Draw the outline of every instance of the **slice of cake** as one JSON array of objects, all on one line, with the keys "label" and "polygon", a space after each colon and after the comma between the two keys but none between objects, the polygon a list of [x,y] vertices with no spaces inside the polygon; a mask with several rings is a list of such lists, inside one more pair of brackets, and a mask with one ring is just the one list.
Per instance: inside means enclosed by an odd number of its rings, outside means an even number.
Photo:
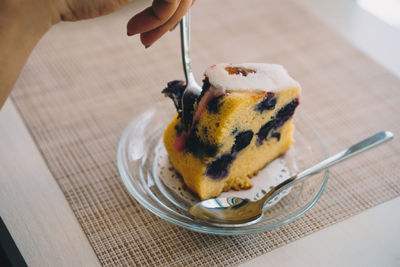
[{"label": "slice of cake", "polygon": [[206,70],[202,93],[193,108],[193,117],[189,125],[183,125],[181,100],[184,87],[184,83],[180,81],[170,82],[162,92],[174,100],[178,113],[168,126],[164,134],[164,143],[172,163],[177,172],[181,175],[187,187],[198,195],[202,200],[218,196],[222,191],[247,189],[252,186],[250,179],[254,175],[269,162],[285,152],[293,142],[293,134],[294,126],[292,120],[295,110],[299,103],[300,87],[298,83],[288,75],[287,71],[280,65],[268,64],[249,63],[245,64],[219,64],[211,66]]}]

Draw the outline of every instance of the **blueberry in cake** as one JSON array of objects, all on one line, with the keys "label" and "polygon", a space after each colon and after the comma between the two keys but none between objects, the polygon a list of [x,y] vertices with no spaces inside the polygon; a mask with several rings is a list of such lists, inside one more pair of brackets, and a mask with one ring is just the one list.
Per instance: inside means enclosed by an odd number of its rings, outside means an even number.
[{"label": "blueberry in cake", "polygon": [[193,118],[187,125],[183,125],[181,100],[185,84],[181,81],[172,81],[162,92],[172,99],[178,112],[176,116],[168,126],[164,134],[164,143],[170,159],[176,171],[182,176],[187,187],[198,195],[202,200],[217,196],[222,192],[232,189],[237,190],[251,188],[252,184],[249,178],[253,176],[268,163],[285,152],[293,142],[293,136],[294,126],[292,120],[295,110],[299,103],[300,87],[298,83],[288,75],[287,71],[280,65],[271,64],[249,63],[232,65],[222,63],[211,66],[206,70],[203,82],[203,90],[193,106]]}]

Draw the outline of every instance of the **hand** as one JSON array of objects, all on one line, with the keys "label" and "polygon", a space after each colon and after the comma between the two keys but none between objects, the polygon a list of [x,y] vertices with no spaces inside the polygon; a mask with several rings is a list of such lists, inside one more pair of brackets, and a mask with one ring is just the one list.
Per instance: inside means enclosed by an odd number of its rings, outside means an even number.
[{"label": "hand", "polygon": [[111,13],[123,7],[134,0],[44,0],[51,3],[51,5],[54,5],[55,14],[55,18],[53,21],[53,25],[61,20],[68,21],[74,21],[93,18]]},{"label": "hand", "polygon": [[[130,19],[127,26],[127,34],[130,35],[140,34],[142,43],[147,47],[151,45],[169,30],[173,29],[179,22],[196,0],[154,0],[151,6],[147,8]],[[55,14],[58,18],[55,19],[55,24],[60,20],[74,21],[84,19],[92,18],[110,13],[124,6],[133,0],[64,0],[62,1],[54,1],[59,14]]]},{"label": "hand", "polygon": [[[92,18],[110,13],[124,6],[133,0],[0,0],[0,36],[7,41],[0,42],[0,109],[11,91],[14,84],[29,55],[42,36],[55,24],[62,20],[73,21]],[[128,35],[141,34],[141,41],[147,47],[156,41],[165,33],[176,25],[184,15],[190,7],[194,4],[195,0],[153,0],[152,6],[137,14],[128,22],[127,29]]]},{"label": "hand", "polygon": [[[35,27],[36,31],[41,33],[40,37],[53,25],[62,20],[67,21],[74,21],[92,18],[108,14],[125,6],[134,0],[1,0],[0,5],[0,15],[5,12],[7,16],[13,16],[19,19],[22,18],[26,21],[26,25],[29,28]],[[141,34],[141,41],[145,46],[149,46],[159,39],[162,35],[176,26],[196,0],[153,0],[152,6],[147,8],[130,19],[127,26],[127,31],[128,35]]]},{"label": "hand", "polygon": [[154,0],[151,7],[147,8],[130,19],[127,26],[127,34],[130,35],[140,34],[141,41],[147,48],[168,31],[174,28],[179,22],[196,0]]}]

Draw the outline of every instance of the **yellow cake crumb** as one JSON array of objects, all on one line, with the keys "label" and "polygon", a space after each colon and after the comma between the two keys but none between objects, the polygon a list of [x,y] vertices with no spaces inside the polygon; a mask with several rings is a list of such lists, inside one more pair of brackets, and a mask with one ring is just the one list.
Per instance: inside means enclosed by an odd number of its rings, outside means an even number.
[{"label": "yellow cake crumb", "polygon": [[[224,94],[218,96],[208,103],[198,120],[194,122],[185,140],[185,147],[179,151],[176,146],[177,139],[182,137],[182,123],[178,114],[168,126],[164,134],[164,143],[173,166],[182,177],[188,188],[199,196],[201,200],[219,196],[222,191],[247,189],[252,187],[251,177],[257,174],[266,164],[282,154],[289,148],[293,141],[293,134],[294,128],[292,116],[297,105],[300,92],[300,86],[292,86],[292,87],[271,92],[258,90],[225,90]],[[236,68],[230,70],[233,74],[228,75],[242,75],[242,71]],[[246,74],[251,75],[252,71],[246,70]]]}]

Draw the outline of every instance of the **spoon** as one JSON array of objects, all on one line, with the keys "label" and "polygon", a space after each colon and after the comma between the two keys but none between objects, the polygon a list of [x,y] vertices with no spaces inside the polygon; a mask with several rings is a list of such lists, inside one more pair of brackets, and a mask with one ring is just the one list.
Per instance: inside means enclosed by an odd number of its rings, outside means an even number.
[{"label": "spoon", "polygon": [[194,109],[193,106],[196,100],[200,95],[202,88],[196,81],[191,67],[190,50],[190,13],[189,10],[180,22],[181,49],[183,64],[183,68],[186,81],[186,87],[183,94],[182,99],[182,118],[184,126],[188,128],[192,118]]},{"label": "spoon", "polygon": [[254,201],[247,199],[232,197],[222,197],[205,200],[193,205],[189,210],[189,214],[193,217],[207,223],[222,227],[240,227],[250,225],[256,223],[263,217],[264,205],[267,203],[281,192],[294,184],[337,164],[352,157],[368,150],[386,142],[393,138],[393,134],[388,131],[382,131],[320,162],[291,177],[274,187],[264,196],[260,200]]}]

